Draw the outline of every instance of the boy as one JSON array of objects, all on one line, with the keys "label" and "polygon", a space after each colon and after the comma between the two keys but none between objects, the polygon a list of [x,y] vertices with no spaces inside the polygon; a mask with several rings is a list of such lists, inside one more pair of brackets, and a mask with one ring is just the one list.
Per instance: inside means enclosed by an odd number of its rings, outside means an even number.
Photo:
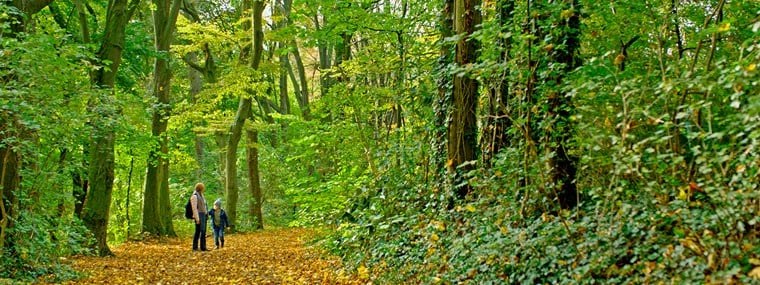
[{"label": "boy", "polygon": [[210,219],[211,217],[214,238],[215,244],[215,249],[218,249],[224,246],[224,232],[225,228],[229,228],[229,223],[227,215],[225,211],[221,207],[221,197],[214,202],[213,209],[208,212]]}]

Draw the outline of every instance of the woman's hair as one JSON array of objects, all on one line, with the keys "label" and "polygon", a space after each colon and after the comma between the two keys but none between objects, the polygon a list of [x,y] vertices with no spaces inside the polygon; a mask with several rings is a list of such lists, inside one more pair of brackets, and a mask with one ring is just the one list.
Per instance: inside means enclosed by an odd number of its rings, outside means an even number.
[{"label": "woman's hair", "polygon": [[200,182],[195,185],[195,191],[201,191],[205,190],[205,185],[201,182]]}]

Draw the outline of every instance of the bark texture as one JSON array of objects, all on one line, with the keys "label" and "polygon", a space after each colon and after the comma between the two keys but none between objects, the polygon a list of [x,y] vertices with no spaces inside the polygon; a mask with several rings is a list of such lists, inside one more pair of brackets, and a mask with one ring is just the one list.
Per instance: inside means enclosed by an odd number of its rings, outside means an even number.
[{"label": "bark texture", "polygon": [[[477,158],[477,140],[478,130],[476,118],[479,85],[477,80],[471,77],[465,72],[457,72],[453,78],[453,92],[451,98],[452,110],[448,125],[448,159],[447,164],[450,173],[454,174],[454,185],[460,185],[455,190],[457,196],[462,199],[472,190],[468,183],[462,183],[463,175],[474,168],[474,162]],[[465,68],[469,65],[476,63],[477,57],[478,44],[471,36],[481,21],[480,12],[476,9],[480,4],[480,0],[455,0],[453,13],[454,17],[454,31],[462,36],[456,45],[455,63],[457,68]]]}]

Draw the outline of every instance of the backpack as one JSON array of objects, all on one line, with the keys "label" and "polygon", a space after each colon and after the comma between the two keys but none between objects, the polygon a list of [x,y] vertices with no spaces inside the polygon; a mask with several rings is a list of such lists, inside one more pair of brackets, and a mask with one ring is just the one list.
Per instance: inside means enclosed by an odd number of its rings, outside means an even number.
[{"label": "backpack", "polygon": [[[185,206],[185,218],[190,219],[194,219],[193,214],[191,199],[189,198]],[[193,195],[195,195],[194,193]]]}]

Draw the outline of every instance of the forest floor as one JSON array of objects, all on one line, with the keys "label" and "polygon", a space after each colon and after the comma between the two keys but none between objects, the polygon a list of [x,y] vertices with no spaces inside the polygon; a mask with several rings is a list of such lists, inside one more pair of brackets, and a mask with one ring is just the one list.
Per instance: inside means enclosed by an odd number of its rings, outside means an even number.
[{"label": "forest floor", "polygon": [[225,247],[215,250],[211,230],[207,239],[210,251],[202,252],[191,251],[192,240],[187,238],[157,239],[142,241],[133,241],[112,248],[115,257],[100,257],[86,256],[74,257],[68,260],[74,269],[84,274],[82,279],[71,281],[63,284],[308,284],[361,284],[366,283],[353,278],[351,274],[343,271],[337,259],[328,257],[306,243],[313,232],[305,229],[279,229],[243,234],[228,234],[225,238]]}]

